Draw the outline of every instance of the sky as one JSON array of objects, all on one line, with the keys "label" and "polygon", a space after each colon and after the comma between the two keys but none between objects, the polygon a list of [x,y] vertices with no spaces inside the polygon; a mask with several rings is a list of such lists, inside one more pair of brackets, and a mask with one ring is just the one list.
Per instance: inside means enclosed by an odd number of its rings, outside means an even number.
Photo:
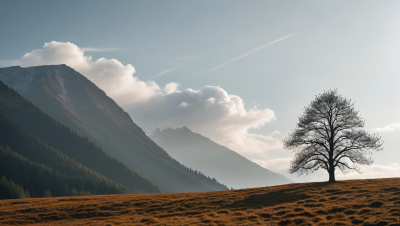
[{"label": "sky", "polygon": [[354,101],[354,105],[366,122],[365,130],[381,135],[384,142],[384,150],[371,156],[375,161],[372,166],[364,168],[364,173],[336,174],[339,179],[389,177],[400,176],[400,88],[400,1],[339,0],[331,1],[234,1],[230,0],[190,1],[6,1],[0,1],[0,68],[14,65],[29,66],[52,64],[67,64],[87,77],[117,102],[148,135],[157,128],[185,126],[237,152],[262,166],[280,173],[297,182],[322,181],[329,177],[323,171],[304,177],[286,174],[292,154],[282,148],[282,140],[294,128],[304,108],[319,94],[326,90],[336,88],[341,95]]}]

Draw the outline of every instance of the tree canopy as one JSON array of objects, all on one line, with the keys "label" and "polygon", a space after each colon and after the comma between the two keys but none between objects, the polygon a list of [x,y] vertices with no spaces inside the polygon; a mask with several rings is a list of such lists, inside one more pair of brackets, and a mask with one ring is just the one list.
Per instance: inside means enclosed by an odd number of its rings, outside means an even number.
[{"label": "tree canopy", "polygon": [[338,94],[336,90],[329,90],[317,96],[304,111],[300,117],[296,127],[283,141],[285,149],[290,150],[294,153],[294,157],[290,164],[289,173],[296,173],[299,175],[307,175],[314,172],[319,169],[328,170],[330,183],[335,181],[335,169],[339,168],[344,174],[352,170],[361,173],[360,165],[371,165],[374,161],[369,157],[373,152],[382,150],[382,139],[375,134],[371,134],[364,130],[365,121],[360,117],[359,112],[354,109],[354,103]]}]

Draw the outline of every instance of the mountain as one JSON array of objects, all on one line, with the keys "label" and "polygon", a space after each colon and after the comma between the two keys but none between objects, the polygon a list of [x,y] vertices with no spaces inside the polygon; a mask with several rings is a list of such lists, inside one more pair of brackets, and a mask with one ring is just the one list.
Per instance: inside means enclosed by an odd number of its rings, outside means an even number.
[{"label": "mountain", "polygon": [[[78,189],[84,184],[88,185],[87,181],[91,181],[92,185],[80,189],[100,194],[131,193],[135,192],[144,193],[157,193],[163,191],[151,182],[97,146],[86,138],[80,136],[42,112],[36,107],[13,90],[0,81],[0,145],[4,147],[9,147],[18,154],[32,161],[42,164],[62,174],[83,179],[83,183],[77,184],[73,184],[69,183],[69,188],[74,187]],[[28,174],[18,175],[7,167],[0,170],[0,175],[7,175],[8,179],[10,175],[14,175],[11,179],[15,181],[29,181],[25,176],[33,176]],[[60,195],[68,195],[63,193],[65,184],[58,185],[59,190],[53,190],[51,194]],[[44,194],[35,193],[38,189],[33,187],[38,185],[31,182],[31,193],[36,197]],[[106,189],[111,185],[116,185],[118,188]],[[16,167],[15,171],[21,171],[21,167]],[[102,190],[97,189],[98,186],[107,188]],[[50,180],[48,177],[42,180]]]},{"label": "mountain", "polygon": [[[3,113],[10,117],[0,122],[6,122],[9,124],[1,124],[0,133],[3,134],[0,138],[0,145],[9,146],[15,151],[30,159],[52,167],[53,168],[60,171],[61,165],[70,165],[68,169],[64,170],[67,174],[80,168],[71,163],[66,164],[63,160],[59,166],[53,157],[59,152],[66,156],[57,159],[72,159],[101,175],[106,177],[138,192],[143,193],[157,193],[162,191],[161,189],[126,165],[103,150],[87,139],[78,135],[63,125],[41,111],[15,91],[0,81],[0,114],[2,118]],[[47,152],[43,155],[43,148],[35,149],[35,151],[27,152],[35,147],[41,146],[41,142],[44,142],[52,148],[56,149],[58,152]],[[32,140],[36,138],[40,140],[39,144],[35,144]],[[46,159],[46,162],[37,159],[42,153],[41,159]],[[35,136],[29,141],[24,141],[30,136]]]},{"label": "mountain", "polygon": [[225,190],[227,187],[210,178],[209,178],[182,165],[171,157],[148,137],[131,119],[127,113],[121,108],[99,88],[85,77],[66,65],[51,65],[23,68],[18,66],[5,68],[0,68],[0,80],[15,90],[34,104],[42,111],[80,135],[85,137],[94,142],[103,149],[166,191],[175,192],[195,192]]},{"label": "mountain", "polygon": [[217,179],[229,187],[238,188],[248,188],[287,184],[293,182],[285,177],[262,167],[231,150],[214,142],[208,138],[193,132],[186,127],[173,129],[169,128],[163,130],[157,129],[149,137],[168,152],[171,156],[192,169],[197,170]]},{"label": "mountain", "polygon": [[12,180],[8,180],[5,176],[1,176],[3,177],[0,180],[0,199],[7,199],[26,198],[30,198],[30,196],[29,191],[25,191],[23,187],[19,185],[14,183]]},{"label": "mountain", "polygon": [[28,190],[32,197],[42,197],[47,190],[55,196],[68,196],[72,189],[77,189],[85,194],[119,194],[136,193],[133,189],[129,189],[116,182],[89,169],[38,139],[24,129],[3,113],[0,111],[0,175],[15,182],[19,185]]}]

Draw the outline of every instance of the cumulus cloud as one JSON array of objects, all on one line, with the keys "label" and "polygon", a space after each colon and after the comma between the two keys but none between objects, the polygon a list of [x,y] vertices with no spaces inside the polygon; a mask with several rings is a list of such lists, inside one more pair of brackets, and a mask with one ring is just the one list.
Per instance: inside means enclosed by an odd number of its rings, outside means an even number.
[{"label": "cumulus cloud", "polygon": [[260,160],[256,159],[252,161],[255,162],[255,163],[267,169],[274,171],[287,171],[290,165],[291,158],[275,158],[277,159],[272,159],[265,161]]},{"label": "cumulus cloud", "polygon": [[37,49],[25,54],[21,59],[5,63],[11,65],[29,66],[46,65],[65,64],[73,68],[85,76],[103,90],[119,104],[126,104],[140,101],[144,101],[162,89],[154,82],[152,81],[147,82],[141,81],[132,75],[136,72],[134,67],[130,64],[124,65],[116,59],[109,59],[101,58],[95,61],[91,57],[84,54],[85,49],[80,48],[74,44],[69,42],[64,43],[54,41],[47,43],[45,43],[42,49]]},{"label": "cumulus cloud", "polygon": [[193,104],[189,104],[186,102],[181,102],[181,104],[177,107],[187,107]]},{"label": "cumulus cloud", "polygon": [[172,82],[167,84],[166,84],[164,88],[164,91],[168,94],[172,93],[176,91],[177,91],[179,84],[177,83]]},{"label": "cumulus cloud", "polygon": [[400,131],[400,123],[393,123],[395,124],[391,124],[386,126],[382,128],[375,128],[371,131],[378,132],[387,132]]},{"label": "cumulus cloud", "polygon": [[207,86],[200,90],[187,89],[183,91],[176,91],[167,95],[161,94],[156,94],[148,101],[133,104],[124,107],[132,117],[134,121],[140,125],[147,133],[151,132],[157,127],[162,129],[169,127],[173,128],[186,126],[195,132],[199,133],[211,139],[216,142],[242,154],[257,154],[262,155],[265,151],[273,149],[280,149],[282,146],[280,139],[268,135],[254,134],[247,132],[252,128],[258,128],[275,119],[274,111],[267,109],[260,110],[256,108],[246,111],[244,104],[241,98],[234,95],[230,95],[222,88],[215,86]]},{"label": "cumulus cloud", "polygon": [[[250,110],[246,110],[242,99],[234,95],[230,95],[222,88],[215,86],[207,86],[200,90],[187,89],[179,92],[177,83],[169,83],[162,89],[153,81],[145,82],[134,76],[135,68],[130,64],[124,65],[116,59],[109,59],[101,58],[95,61],[89,55],[85,55],[85,51],[94,51],[94,49],[80,48],[73,43],[52,41],[44,44],[43,48],[28,53],[18,60],[5,62],[9,65],[32,66],[58,64],[65,64],[73,68],[85,76],[103,90],[128,112],[134,121],[149,134],[158,127],[162,129],[168,127],[180,127],[187,126],[194,131],[208,137],[216,142],[242,154],[254,154],[263,155],[267,150],[283,148],[280,139],[274,134],[257,134],[249,133],[249,129],[260,128],[270,121],[275,120],[274,112],[268,108],[260,109],[256,106]],[[178,68],[197,57],[190,56],[176,59],[170,62],[171,68]]]}]

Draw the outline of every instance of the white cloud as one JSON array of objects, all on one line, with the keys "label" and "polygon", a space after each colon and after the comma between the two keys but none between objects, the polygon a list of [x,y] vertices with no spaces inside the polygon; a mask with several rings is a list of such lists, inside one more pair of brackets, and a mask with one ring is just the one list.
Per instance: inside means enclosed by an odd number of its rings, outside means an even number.
[{"label": "white cloud", "polygon": [[275,131],[273,132],[268,134],[268,135],[276,137],[282,137],[282,135],[279,131]]},{"label": "white cloud", "polygon": [[173,128],[186,126],[190,129],[207,137],[218,143],[242,154],[255,154],[262,155],[266,150],[278,149],[282,148],[281,140],[268,135],[254,134],[247,132],[252,128],[258,128],[275,119],[274,111],[267,109],[260,110],[256,108],[246,111],[242,99],[234,95],[229,95],[226,91],[219,87],[213,86],[207,86],[200,90],[195,90],[189,89],[182,91],[176,91],[167,95],[159,94],[155,95],[148,101],[133,104],[128,106],[124,106],[127,112],[130,113],[134,121],[144,129],[147,133],[151,132],[158,127],[162,129],[168,127],[173,127]]},{"label": "white cloud", "polygon": [[176,91],[177,91],[179,84],[177,83],[172,82],[167,84],[166,84],[164,88],[164,91],[168,94],[172,93]]},{"label": "white cloud", "polygon": [[274,171],[287,171],[290,165],[291,158],[275,158],[277,159],[272,159],[265,161],[260,160],[256,159],[252,161],[255,162],[255,163],[267,169]]},{"label": "white cloud", "polygon": [[181,102],[181,104],[177,107],[183,107],[184,108],[189,106],[193,104],[189,104],[186,102]]},{"label": "white cloud", "polygon": [[156,93],[160,91],[160,87],[154,81],[144,82],[133,76],[135,69],[131,64],[124,65],[116,59],[109,59],[101,58],[95,61],[92,60],[91,56],[84,55],[84,50],[72,43],[68,42],[65,43],[53,41],[48,43],[45,43],[42,49],[37,49],[25,54],[21,59],[13,61],[7,62],[8,65],[32,66],[43,65],[65,64],[73,68],[85,76],[103,90],[119,104],[127,104],[145,100],[152,96]]},{"label": "white cloud", "polygon": [[371,131],[378,132],[387,132],[400,131],[400,123],[393,123],[395,124],[391,124],[386,126],[382,128],[375,128]]},{"label": "white cloud", "polygon": [[[65,64],[73,68],[85,76],[103,90],[131,115],[133,121],[148,133],[152,132],[155,128],[178,127],[187,126],[194,131],[208,137],[216,142],[242,154],[257,154],[262,156],[267,150],[283,148],[281,142],[275,135],[265,135],[249,133],[249,129],[258,128],[275,119],[274,111],[266,108],[259,111],[256,106],[248,112],[244,107],[242,99],[234,95],[230,95],[222,88],[215,86],[207,86],[200,90],[187,89],[179,92],[177,83],[169,83],[162,90],[155,81],[144,82],[134,76],[135,69],[131,64],[124,65],[116,59],[109,59],[101,58],[95,61],[89,56],[84,54],[84,50],[72,43],[65,43],[52,41],[44,44],[43,49],[38,49],[26,54],[20,60],[5,62],[9,65],[32,66],[58,64]],[[195,59],[194,55],[170,62],[171,67],[180,67],[189,61]]]}]

